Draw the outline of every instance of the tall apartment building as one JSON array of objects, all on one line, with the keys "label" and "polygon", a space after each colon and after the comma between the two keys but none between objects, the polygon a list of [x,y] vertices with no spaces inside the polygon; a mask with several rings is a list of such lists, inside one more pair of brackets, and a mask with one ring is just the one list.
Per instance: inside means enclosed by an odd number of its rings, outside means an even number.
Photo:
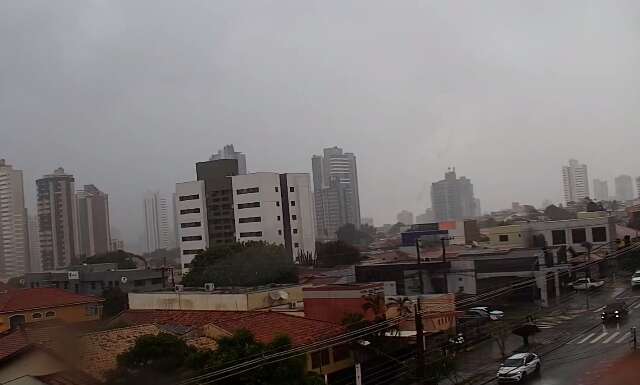
[{"label": "tall apartment building", "polygon": [[24,274],[30,270],[30,261],[27,215],[24,202],[23,180],[22,171],[13,169],[4,159],[0,159],[0,279],[6,279]]},{"label": "tall apartment building", "polygon": [[635,181],[636,183],[636,187],[637,197],[640,198],[640,177],[636,177]]},{"label": "tall apartment building", "polygon": [[246,157],[243,153],[235,151],[234,147],[231,143],[230,145],[225,145],[223,149],[219,150],[217,154],[213,154],[210,158],[210,162],[211,161],[226,159],[234,159],[238,161],[238,174],[242,175],[247,173],[246,161]]},{"label": "tall apartment building", "polygon": [[414,223],[414,214],[406,210],[402,210],[402,211],[398,213],[396,218],[398,222],[407,225],[413,225]]},{"label": "tall apartment building", "polygon": [[445,172],[445,179],[432,183],[431,190],[431,199],[435,220],[439,221],[460,220],[474,217],[476,213],[474,192],[472,182],[465,177],[457,178],[455,168]]},{"label": "tall apartment building", "polygon": [[423,214],[420,214],[416,216],[415,220],[416,224],[420,224],[431,223],[435,221],[435,217],[434,214],[433,209],[429,208],[427,208]]},{"label": "tall apartment building", "polygon": [[66,174],[63,168],[58,168],[52,174],[46,175],[36,181],[39,230],[42,269],[46,271],[60,269],[68,266],[72,259],[79,257],[79,250],[76,200],[75,199],[75,181],[73,175]]},{"label": "tall apartment building", "polygon": [[232,183],[234,199],[235,232],[236,240],[240,242],[251,241],[263,241],[283,245],[294,261],[302,253],[315,257],[315,232],[313,199],[311,192],[311,180],[309,174],[301,173],[280,174],[268,172],[261,172],[244,175],[232,176]]},{"label": "tall apartment building", "polygon": [[569,166],[563,166],[562,170],[564,197],[565,203],[572,202],[577,202],[589,196],[589,188],[587,166],[584,164],[580,164],[576,159],[569,159]]},{"label": "tall apartment building", "polygon": [[594,191],[593,198],[598,201],[607,200],[609,199],[609,197],[608,182],[603,180],[598,179],[594,179],[593,181],[593,185]]},{"label": "tall apartment building", "polygon": [[178,229],[181,264],[184,273],[187,272],[193,259],[199,252],[203,251],[209,247],[209,237],[207,221],[207,213],[205,185],[204,181],[199,180],[176,184],[176,200],[175,204],[178,219],[175,225]]},{"label": "tall apartment building", "polygon": [[356,157],[353,153],[344,153],[342,149],[337,147],[323,149],[323,155],[313,155],[312,160],[313,183],[315,203],[316,229],[318,238],[325,239],[336,239],[336,232],[342,226],[349,223],[359,227],[361,223]]},{"label": "tall apartment building", "polygon": [[620,201],[628,201],[634,199],[633,184],[633,180],[631,176],[627,175],[620,175],[615,178],[615,189],[616,199]]},{"label": "tall apartment building", "polygon": [[100,190],[94,185],[85,185],[83,190],[76,192],[78,218],[79,252],[80,256],[90,256],[107,253],[111,248],[111,241],[109,213],[108,195]]},{"label": "tall apartment building", "polygon": [[27,218],[28,224],[29,253],[30,255],[30,272],[41,272],[42,270],[39,233],[38,216],[36,215],[28,214]]},{"label": "tall apartment building", "polygon": [[170,240],[171,234],[169,220],[169,204],[166,198],[162,197],[159,192],[147,192],[144,197],[145,233],[145,238],[146,252],[152,252],[161,249],[170,249]]}]

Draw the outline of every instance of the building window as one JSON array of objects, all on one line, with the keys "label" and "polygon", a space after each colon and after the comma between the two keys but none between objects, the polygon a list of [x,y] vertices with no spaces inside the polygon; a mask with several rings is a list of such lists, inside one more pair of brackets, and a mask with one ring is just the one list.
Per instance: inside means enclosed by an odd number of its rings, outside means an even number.
[{"label": "building window", "polygon": [[188,228],[199,227],[201,226],[201,222],[185,222],[187,223],[182,223],[180,224],[181,228]]},{"label": "building window", "polygon": [[290,192],[294,192],[295,190],[295,188],[294,187],[290,187],[289,190]]},{"label": "building window", "polygon": [[572,236],[572,242],[575,244],[581,244],[586,241],[586,229],[582,228],[578,228],[580,229],[573,229],[571,230]]},{"label": "building window", "polygon": [[99,309],[97,305],[93,305],[87,305],[86,308],[86,315],[89,316],[98,316],[99,314]]},{"label": "building window", "polygon": [[295,204],[296,206],[295,201],[291,201],[290,204],[290,206],[295,206]]},{"label": "building window", "polygon": [[553,245],[562,245],[567,243],[566,240],[566,234],[564,230],[553,230],[552,233],[552,241]]},{"label": "building window", "polygon": [[509,236],[505,234],[501,234],[500,236],[499,234],[499,241],[502,242],[508,242],[509,240]]},{"label": "building window", "polygon": [[33,313],[32,315],[32,319],[37,320],[42,319],[42,313]]},{"label": "building window", "polygon": [[180,210],[180,213],[181,215],[188,214],[200,213],[201,212],[200,208],[193,208],[191,209],[186,209]]},{"label": "building window", "polygon": [[319,352],[315,352],[311,354],[312,368],[316,369],[321,367],[330,365],[329,349],[326,349]]},{"label": "building window", "polygon": [[277,221],[281,221],[281,216],[277,216]]},{"label": "building window", "polygon": [[607,236],[606,227],[596,227],[592,228],[592,236],[593,242],[606,242],[607,240]]},{"label": "building window", "polygon": [[292,215],[292,220],[297,220],[297,215],[293,214],[295,215]]},{"label": "building window", "polygon": [[191,264],[192,263],[186,263],[184,264],[183,265],[183,269],[187,269],[190,268]]},{"label": "building window", "polygon": [[277,187],[275,187],[275,192],[279,192],[279,188]]},{"label": "building window", "polygon": [[188,241],[197,241],[202,240],[202,236],[198,235],[199,236],[187,236],[181,237],[181,240],[185,242]]},{"label": "building window", "polygon": [[278,201],[276,201],[276,206],[279,207],[280,207],[280,202]]},{"label": "building window", "polygon": [[162,278],[152,278],[151,280],[151,284],[153,285],[157,285],[162,283]]},{"label": "building window", "polygon": [[244,218],[239,218],[238,221],[240,223],[248,223],[261,222],[261,217],[246,217]]},{"label": "building window", "polygon": [[146,285],[146,281],[143,279],[139,280],[134,280],[134,286],[137,287],[141,287]]},{"label": "building window", "polygon": [[251,237],[262,237],[262,232],[260,231],[256,231],[258,232],[246,232],[240,233],[240,237],[242,238]]},{"label": "building window", "polygon": [[293,229],[293,234],[298,234],[298,229]]},{"label": "building window", "polygon": [[199,199],[199,194],[192,194],[194,195],[189,195],[181,196],[179,197],[179,201],[183,201],[194,200]]},{"label": "building window", "polygon": [[340,345],[332,348],[333,352],[333,359],[334,363],[337,362],[349,359],[351,357],[349,348],[345,345]]},{"label": "building window", "polygon": [[251,202],[249,203],[245,203],[239,204],[237,205],[238,209],[252,208],[259,207],[260,207],[260,202]]},{"label": "building window", "polygon": [[237,195],[241,195],[251,193],[258,193],[259,191],[259,187],[254,187],[252,188],[240,189],[236,190]]},{"label": "building window", "polygon": [[278,231],[278,235],[282,235],[282,231],[280,228]]},{"label": "building window", "polygon": [[294,247],[297,248],[299,248],[299,243],[294,243]]},{"label": "building window", "polygon": [[183,255],[194,255],[199,253],[203,251],[203,249],[186,249],[188,250],[183,250]]},{"label": "building window", "polygon": [[47,311],[45,314],[45,318],[52,318],[56,316],[54,315],[56,315],[54,311]]},{"label": "building window", "polygon": [[90,283],[91,287],[92,290],[96,290],[96,283],[97,282],[93,281]]}]

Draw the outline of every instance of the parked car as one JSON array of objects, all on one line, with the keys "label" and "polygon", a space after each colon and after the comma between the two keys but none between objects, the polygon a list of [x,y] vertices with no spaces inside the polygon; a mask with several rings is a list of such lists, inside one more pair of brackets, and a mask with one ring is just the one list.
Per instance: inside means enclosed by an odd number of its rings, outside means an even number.
[{"label": "parked car", "polygon": [[631,287],[634,288],[638,286],[640,286],[640,270],[634,273],[631,278]]},{"label": "parked car", "polygon": [[604,323],[611,321],[620,321],[625,318],[628,314],[629,310],[625,302],[617,302],[609,304],[604,308],[601,317]]},{"label": "parked car", "polygon": [[540,359],[536,354],[530,353],[518,353],[505,360],[498,370],[497,375],[497,379],[499,383],[508,382],[524,382],[529,375],[540,373],[541,363]]},{"label": "parked car", "polygon": [[488,318],[495,321],[504,318],[504,312],[499,310],[490,310],[489,307],[483,306],[479,306],[481,307],[476,307],[468,309],[466,313],[470,315],[475,315]]},{"label": "parked car", "polygon": [[603,280],[599,280],[597,281],[590,278],[582,278],[577,280],[570,284],[571,287],[576,290],[587,290],[596,289],[601,287],[605,284]]}]

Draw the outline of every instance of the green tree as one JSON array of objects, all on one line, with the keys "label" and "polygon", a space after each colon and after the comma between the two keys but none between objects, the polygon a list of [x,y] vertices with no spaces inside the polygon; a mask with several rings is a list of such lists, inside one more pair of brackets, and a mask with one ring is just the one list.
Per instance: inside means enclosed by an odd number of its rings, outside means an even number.
[{"label": "green tree", "polygon": [[400,222],[399,222],[395,224],[391,226],[391,227],[387,232],[388,235],[395,235],[399,234],[406,225]]},{"label": "green tree", "polygon": [[575,214],[572,213],[560,207],[553,205],[549,205],[544,211],[545,216],[552,220],[560,220],[575,219]]},{"label": "green tree", "polygon": [[80,262],[87,264],[110,263],[117,263],[118,269],[135,269],[137,266],[134,259],[141,259],[141,257],[131,253],[126,252],[122,250],[116,250],[118,251],[109,252],[104,254],[100,254],[85,258]]},{"label": "green tree", "polygon": [[357,229],[354,224],[347,223],[339,228],[336,233],[338,240],[339,240],[352,245],[361,245],[365,246],[373,240],[373,236],[366,232],[361,229]]},{"label": "green tree", "polygon": [[[259,367],[249,372],[223,380],[219,383],[226,385],[319,385],[323,383],[322,379],[316,374],[306,372],[306,356],[298,356],[280,362]],[[208,365],[209,369],[214,370],[223,368],[234,362],[255,356],[287,350],[292,347],[290,337],[283,335],[277,336],[271,343],[265,344],[257,341],[251,332],[244,330],[238,330],[231,336],[223,337],[218,340],[218,348],[212,353]]]},{"label": "green tree", "polygon": [[357,248],[343,241],[339,241],[325,242],[324,243],[316,242],[316,255],[317,253],[316,263],[318,266],[331,267],[338,265],[351,265],[360,262],[362,259],[360,252]]},{"label": "green tree", "polygon": [[295,264],[283,246],[261,242],[247,242],[226,244],[210,248],[196,256],[192,262],[189,273],[183,279],[183,285],[194,287],[200,287],[209,282],[213,283],[218,286],[255,286],[273,283],[283,284],[288,283],[297,283],[297,273]]},{"label": "green tree", "polygon": [[180,256],[179,249],[174,248],[172,249],[162,249],[156,250],[150,253],[144,253],[142,256],[150,265],[158,267],[164,266],[165,264],[168,266],[180,266]]},{"label": "green tree", "polygon": [[107,318],[112,317],[120,313],[128,308],[128,295],[119,288],[115,287],[113,288],[108,288],[103,291],[102,296],[105,300],[103,307],[103,317]]}]

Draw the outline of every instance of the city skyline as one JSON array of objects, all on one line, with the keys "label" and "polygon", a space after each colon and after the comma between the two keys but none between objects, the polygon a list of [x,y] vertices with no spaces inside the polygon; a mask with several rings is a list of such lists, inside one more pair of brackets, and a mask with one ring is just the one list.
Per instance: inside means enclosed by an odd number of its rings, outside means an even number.
[{"label": "city skyline", "polygon": [[[0,4],[0,15],[8,29],[0,38],[12,55],[6,58],[0,78],[4,90],[22,90],[0,93],[2,139],[0,154],[24,171],[26,208],[35,212],[35,187],[31,181],[50,171],[51,164],[62,164],[80,180],[98,183],[110,196],[112,224],[121,230],[127,247],[137,245],[143,233],[140,197],[146,189],[172,191],[177,181],[194,179],[193,165],[229,143],[249,156],[251,171],[287,170],[293,172],[311,172],[308,158],[322,148],[338,145],[358,155],[362,216],[373,217],[376,223],[391,223],[401,208],[419,213],[429,206],[429,186],[452,163],[473,180],[476,194],[481,197],[484,212],[507,207],[511,201],[538,203],[547,198],[556,203],[563,199],[558,170],[571,156],[589,165],[589,175],[612,181],[616,174],[640,175],[634,140],[618,140],[615,146],[602,146],[604,134],[622,139],[635,133],[637,99],[627,91],[640,83],[635,64],[640,55],[635,32],[637,5],[615,7],[571,1],[551,7],[535,7],[518,3],[498,6],[499,12],[488,12],[490,5],[442,3],[419,6],[409,3],[393,6],[394,23],[389,23],[389,5],[372,2],[365,22],[360,7],[318,4],[311,14],[291,4],[275,8],[239,1],[220,7],[204,3],[164,8],[144,0],[134,5],[116,0],[108,3],[40,4],[37,12],[25,4]],[[44,17],[48,23],[19,23],[34,17]],[[129,34],[126,25],[141,25],[135,34]],[[546,30],[539,30],[539,19],[549,20]],[[155,56],[177,51],[162,61]],[[290,20],[299,20],[294,34]],[[267,61],[256,67],[256,57]],[[444,35],[450,44],[440,44]],[[24,51],[18,43],[33,49]]]}]

